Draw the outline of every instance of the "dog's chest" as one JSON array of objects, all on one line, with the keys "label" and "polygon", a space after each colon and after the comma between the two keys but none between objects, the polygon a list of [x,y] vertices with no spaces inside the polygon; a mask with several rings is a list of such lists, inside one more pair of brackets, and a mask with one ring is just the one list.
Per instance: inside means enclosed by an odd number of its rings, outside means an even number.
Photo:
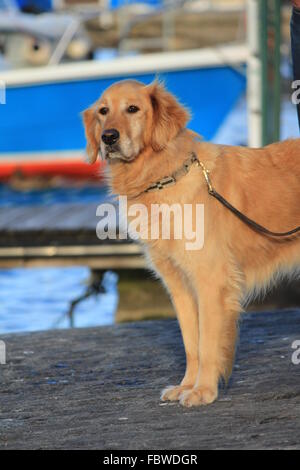
[{"label": "dog's chest", "polygon": [[152,248],[169,253],[173,252],[173,256],[179,253],[181,257],[184,251],[191,251],[202,250],[204,243],[204,210],[203,205],[175,203],[158,203],[154,202],[148,203],[129,203],[125,200],[121,208],[120,220],[122,220],[122,225],[126,224],[126,229],[132,239],[138,240],[143,244]]}]

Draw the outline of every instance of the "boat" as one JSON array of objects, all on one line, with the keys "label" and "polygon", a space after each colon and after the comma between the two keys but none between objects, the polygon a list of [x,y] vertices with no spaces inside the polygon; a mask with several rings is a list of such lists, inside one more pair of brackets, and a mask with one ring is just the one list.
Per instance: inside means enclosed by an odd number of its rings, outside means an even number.
[{"label": "boat", "polygon": [[3,95],[5,87],[5,104],[0,105],[0,178],[7,178],[16,171],[21,170],[30,174],[40,172],[48,174],[57,173],[97,177],[102,167],[100,163],[90,166],[84,162],[85,154],[85,138],[81,120],[81,112],[95,101],[106,88],[116,81],[129,78],[136,79],[148,84],[157,77],[165,82],[167,88],[179,98],[182,103],[192,110],[193,117],[189,126],[208,140],[212,140],[230,112],[246,89],[245,65],[247,61],[248,50],[246,45],[236,43],[219,47],[182,51],[153,53],[134,56],[123,56],[104,61],[85,61],[74,63],[65,63],[34,68],[0,71],[0,85]]}]

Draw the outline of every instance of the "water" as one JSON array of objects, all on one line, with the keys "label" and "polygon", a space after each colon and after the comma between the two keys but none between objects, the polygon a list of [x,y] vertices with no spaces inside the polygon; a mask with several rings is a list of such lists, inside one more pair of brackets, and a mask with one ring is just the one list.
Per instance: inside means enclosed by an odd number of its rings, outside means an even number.
[{"label": "water", "polygon": [[[67,314],[70,306],[70,302],[79,297],[85,292],[86,284],[90,276],[89,268],[84,267],[46,268],[0,270],[0,333],[25,332],[70,327],[70,320]],[[35,190],[20,192],[0,183],[0,207],[4,207],[60,204],[67,203],[87,203],[94,202],[101,203],[108,198],[106,189],[100,186],[90,187],[64,188],[41,190]],[[117,274],[107,271],[103,280],[105,293],[89,298],[78,305],[73,316],[73,326],[78,327],[84,327],[113,324],[118,301],[117,282]]]},{"label": "water", "polygon": [[[58,328],[67,328],[71,325],[67,314],[70,302],[84,293],[86,284],[90,274],[86,267],[72,267],[68,268],[47,268],[0,270],[0,333],[8,333],[21,331],[25,332]],[[117,287],[117,275],[111,272],[107,272],[103,282],[106,293],[89,298],[77,306],[73,319],[75,327],[86,327],[109,324],[113,323],[118,300]]]},{"label": "water", "polygon": [[[69,328],[70,322],[67,313],[71,301],[83,294],[90,271],[85,267],[70,267],[68,268],[24,269],[0,270],[0,333],[43,330],[54,328]],[[63,203],[68,202],[80,203],[97,202],[101,203],[107,196],[105,189],[96,187],[83,188],[53,189],[41,191],[29,191],[20,193],[0,184],[0,207],[4,206]],[[104,281],[106,293],[84,301],[77,307],[74,317],[74,327],[98,326],[113,323],[118,301],[117,284],[117,276],[113,273],[106,273]],[[247,115],[246,100],[244,96],[216,135],[214,141],[218,143],[237,145],[247,145]],[[299,131],[295,108],[288,99],[283,102],[282,117],[282,139],[290,137],[298,137]]]}]

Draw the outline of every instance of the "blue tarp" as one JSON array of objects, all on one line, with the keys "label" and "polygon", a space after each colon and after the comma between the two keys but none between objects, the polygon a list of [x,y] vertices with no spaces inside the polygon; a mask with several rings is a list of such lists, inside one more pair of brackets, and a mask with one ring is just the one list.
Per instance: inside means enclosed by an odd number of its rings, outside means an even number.
[{"label": "blue tarp", "polygon": [[23,8],[33,7],[41,11],[48,11],[52,10],[53,6],[52,4],[52,0],[16,0],[17,5],[22,9]]}]

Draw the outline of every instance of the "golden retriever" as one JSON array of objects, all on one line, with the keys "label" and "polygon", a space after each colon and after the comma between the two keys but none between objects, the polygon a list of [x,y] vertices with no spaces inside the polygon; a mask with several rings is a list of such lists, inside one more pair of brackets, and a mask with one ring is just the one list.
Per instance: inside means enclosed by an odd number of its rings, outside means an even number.
[{"label": "golden retriever", "polygon": [[[114,194],[127,196],[129,206],[140,202],[150,210],[152,204],[204,204],[204,245],[202,249],[190,251],[186,249],[185,240],[176,237],[141,240],[148,260],[169,291],[179,321],[186,353],[186,371],[180,385],[167,387],[162,393],[162,400],[178,401],[185,406],[208,405],[217,399],[219,379],[227,380],[231,374],[235,352],[237,325],[244,300],[264,290],[281,275],[293,274],[300,263],[300,238],[297,234],[290,237],[278,238],[261,234],[244,223],[209,194],[203,171],[199,165],[194,165],[173,184],[158,191],[144,192],[149,186],[181,168],[193,152],[207,169],[215,189],[233,205],[249,217],[270,230],[279,232],[291,230],[300,223],[300,140],[291,140],[258,149],[219,145],[203,142],[191,131],[186,128],[189,112],[157,81],[149,85],[128,80],[113,85],[105,91],[98,101],[83,114],[87,140],[87,152],[92,163],[100,155],[108,161],[110,186]],[[147,219],[146,224],[159,223]]]}]

